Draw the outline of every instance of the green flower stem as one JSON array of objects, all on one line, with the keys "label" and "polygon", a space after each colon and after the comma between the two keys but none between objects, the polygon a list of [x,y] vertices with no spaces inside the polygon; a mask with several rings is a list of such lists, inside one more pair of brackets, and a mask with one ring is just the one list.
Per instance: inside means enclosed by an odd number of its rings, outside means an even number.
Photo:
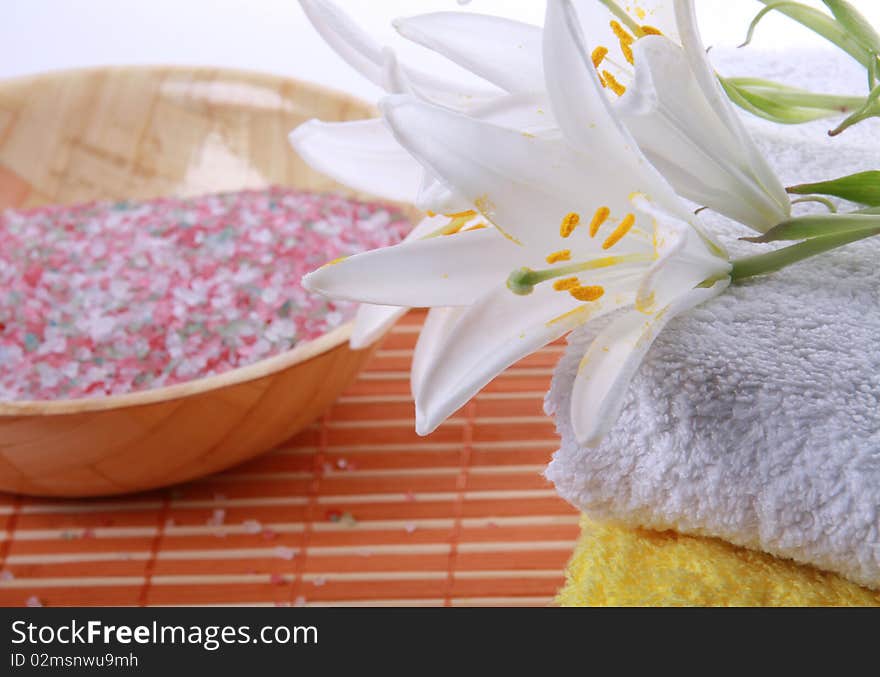
[{"label": "green flower stem", "polygon": [[838,212],[837,206],[829,199],[819,196],[805,196],[791,201],[791,204],[816,203],[824,205],[830,213],[835,214]]},{"label": "green flower stem", "polygon": [[869,237],[880,235],[880,227],[872,231],[852,231],[810,239],[803,242],[768,253],[745,258],[734,261],[731,276],[732,281],[736,281],[777,271],[798,262]]}]

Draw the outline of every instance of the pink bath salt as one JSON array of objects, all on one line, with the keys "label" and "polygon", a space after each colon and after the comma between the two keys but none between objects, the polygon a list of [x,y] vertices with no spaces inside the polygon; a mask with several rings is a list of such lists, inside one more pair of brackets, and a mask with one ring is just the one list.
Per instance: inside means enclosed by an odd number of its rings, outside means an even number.
[{"label": "pink bath salt", "polygon": [[355,304],[331,301],[302,289],[302,276],[329,261],[400,242],[412,226],[403,213],[387,205],[353,201],[341,196],[309,193],[276,187],[184,199],[170,198],[143,202],[97,203],[0,212],[0,400],[48,400],[99,397],[167,386],[229,371],[281,353],[335,329],[354,317]]}]

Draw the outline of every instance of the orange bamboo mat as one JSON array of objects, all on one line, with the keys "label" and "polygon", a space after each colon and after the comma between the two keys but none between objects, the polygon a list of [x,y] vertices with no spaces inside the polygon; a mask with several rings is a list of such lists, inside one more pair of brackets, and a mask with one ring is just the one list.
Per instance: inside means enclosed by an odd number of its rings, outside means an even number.
[{"label": "orange bamboo mat", "polygon": [[542,412],[542,399],[563,346],[552,345],[506,372],[430,438],[417,437],[414,428],[407,372],[423,314],[413,312],[392,331],[362,375],[322,420],[277,450],[225,473],[169,489],[127,497],[85,501],[43,500],[0,495],[0,605],[156,605],[240,604],[245,605],[547,605],[563,582],[563,571],[578,533],[578,514],[555,495],[540,473],[558,444],[552,423]]}]

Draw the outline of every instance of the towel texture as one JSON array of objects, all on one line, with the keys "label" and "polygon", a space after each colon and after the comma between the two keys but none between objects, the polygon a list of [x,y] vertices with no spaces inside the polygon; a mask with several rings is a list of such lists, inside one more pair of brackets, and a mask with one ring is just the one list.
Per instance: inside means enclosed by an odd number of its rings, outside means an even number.
[{"label": "towel texture", "polygon": [[[674,321],[658,338],[630,388],[621,418],[600,447],[582,448],[574,441],[569,414],[570,389],[585,347],[600,326],[574,332],[566,357],[559,364],[547,402],[547,412],[555,415],[563,443],[546,473],[561,494],[593,518],[637,526],[713,537],[841,574],[863,586],[880,587],[880,244],[876,238],[810,260],[764,278],[736,286],[717,299]],[[786,128],[750,121],[760,143],[786,184],[880,168],[880,126],[873,120],[829,143],[826,123]],[[852,91],[861,91],[849,64],[822,59],[826,82],[810,83],[816,90],[849,81]],[[739,226],[714,218],[710,224],[735,253],[745,250],[736,238],[745,234]],[[806,56],[797,63],[811,69]]]},{"label": "towel texture", "polygon": [[567,606],[880,606],[880,594],[858,586],[838,576],[732,545],[717,539],[684,536],[671,532],[660,532],[598,525],[585,518],[582,523],[582,534],[567,572],[567,583],[556,599],[558,604]]}]

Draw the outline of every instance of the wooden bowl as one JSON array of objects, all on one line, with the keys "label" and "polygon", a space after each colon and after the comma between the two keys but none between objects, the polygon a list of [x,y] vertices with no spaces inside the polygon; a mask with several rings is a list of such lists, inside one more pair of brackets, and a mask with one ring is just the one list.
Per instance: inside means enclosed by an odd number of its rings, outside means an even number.
[{"label": "wooden bowl", "polygon": [[[371,116],[372,108],[354,99],[308,84],[269,75],[218,69],[129,67],[69,71],[0,82],[0,208],[74,203],[98,199],[147,199],[165,195],[186,196],[279,184],[309,190],[344,190],[308,168],[287,145],[287,133],[309,117],[342,120]],[[40,496],[95,496],[137,491],[168,485],[218,471],[271,449],[315,420],[354,378],[371,351],[351,351],[347,344],[349,325],[278,356],[223,374],[165,388],[97,399],[0,403],[0,490]]]}]

